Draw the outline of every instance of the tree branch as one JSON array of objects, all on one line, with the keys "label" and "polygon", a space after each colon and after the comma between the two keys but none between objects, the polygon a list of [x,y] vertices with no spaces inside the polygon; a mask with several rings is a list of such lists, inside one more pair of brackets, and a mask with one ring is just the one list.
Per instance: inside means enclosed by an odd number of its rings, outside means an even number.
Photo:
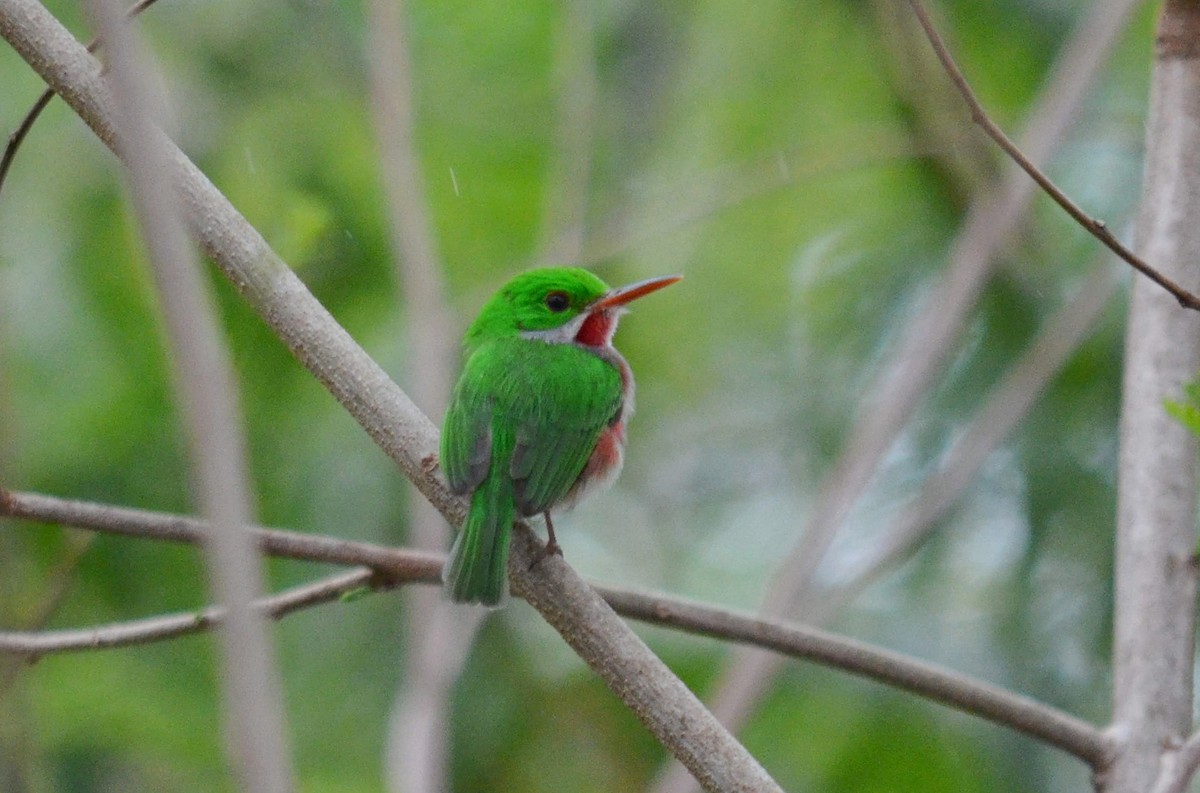
[{"label": "tree branch", "polygon": [[[1113,731],[1125,741],[1098,788],[1106,793],[1137,793],[1153,789],[1169,747],[1178,746],[1192,730],[1197,580],[1196,539],[1198,444],[1196,436],[1165,412],[1164,400],[1183,398],[1183,390],[1200,369],[1200,318],[1178,310],[1162,291],[1139,278],[1134,284],[1127,323],[1122,391],[1115,561],[1113,648]],[[1200,285],[1200,127],[1200,6],[1193,0],[1167,0],[1160,16],[1146,128],[1144,177],[1136,230],[1137,248],[1190,286]]]},{"label": "tree branch", "polygon": [[[404,376],[415,404],[424,411],[440,410],[449,401],[456,350],[454,324],[448,306],[416,139],[415,85],[409,46],[408,4],[400,0],[372,0],[367,3],[369,18],[368,54],[372,118],[378,144],[392,256],[396,273],[407,353]],[[449,715],[452,693],[484,611],[456,606],[433,588],[406,589],[397,644],[406,648],[390,713],[384,754],[387,785],[391,793],[438,793],[449,788]],[[445,549],[448,528],[442,516],[412,486],[407,501],[407,544],[422,549]]]},{"label": "tree branch", "polygon": [[1082,227],[1127,263],[1171,294],[1182,307],[1200,311],[1200,298],[1163,274],[1121,243],[1108,229],[1107,224],[1102,220],[1092,217],[1076,204],[1029,159],[1022,152],[987,114],[949,52],[927,13],[919,0],[908,0],[945,70],[971,111],[972,119],[1015,162],[1069,215]]},{"label": "tree branch", "polygon": [[[26,657],[31,663],[46,655],[80,651],[110,649],[151,643],[209,631],[218,627],[226,619],[226,610],[219,607],[208,607],[199,611],[159,616],[91,628],[42,631],[0,631],[0,652]],[[337,599],[348,592],[367,586],[377,589],[391,588],[399,582],[394,579],[380,577],[370,568],[356,568],[258,600],[253,607],[267,618],[278,619],[303,609]]]},{"label": "tree branch", "polygon": [[189,451],[190,473],[200,511],[213,525],[204,546],[210,592],[226,613],[219,636],[219,674],[227,757],[241,785],[250,793],[287,793],[294,788],[283,696],[274,650],[264,619],[252,606],[264,590],[260,559],[243,527],[250,523],[252,498],[245,439],[233,366],[220,329],[213,299],[181,217],[179,196],[169,177],[169,142],[155,124],[165,105],[146,76],[155,66],[116,0],[90,0],[87,5],[102,38],[108,42],[106,80],[113,96],[115,149],[120,153],[165,322],[166,340]]},{"label": "tree branch", "polygon": [[[817,663],[882,682],[1035,737],[1095,765],[1101,764],[1111,751],[1110,740],[1095,727],[1054,708],[962,674],[837,635],[804,626],[763,619],[660,594],[597,585],[596,590],[618,613],[633,619],[723,640],[740,642]],[[207,529],[204,522],[187,517],[0,490],[0,516],[176,542],[200,543]],[[437,584],[444,556],[308,534],[252,528],[264,553],[296,559],[366,566],[386,585],[409,583]]]},{"label": "tree branch", "polygon": [[[258,233],[180,150],[162,136],[170,155],[170,175],[184,199],[185,213],[201,246],[267,324],[443,514],[455,525],[461,522],[464,504],[449,493],[442,478],[436,476],[437,432],[431,423],[325,310]],[[560,557],[551,557],[534,566],[541,547],[526,524],[518,524],[509,561],[513,592],[525,597],[640,720],[709,790],[779,791],[778,785],[668,668]],[[114,139],[112,102],[100,77],[100,66],[37,0],[0,0],[0,33],[111,149]]]},{"label": "tree branch", "polygon": [[[0,516],[36,522],[63,525],[110,534],[201,546],[208,531],[208,524],[200,519],[181,515],[57,498],[40,494],[9,491],[0,488]],[[248,531],[262,553],[276,557],[340,565],[369,567],[378,574],[399,580],[426,583],[439,583],[444,554],[395,548],[307,533],[252,527]]]},{"label": "tree branch", "polygon": [[599,587],[600,591],[619,613],[631,618],[704,635],[773,650],[784,655],[809,660],[893,686],[1022,732],[1071,754],[1094,766],[1103,764],[1112,751],[1108,738],[1096,727],[1042,703],[941,667],[808,626],[746,615],[698,603],[658,595]]}]

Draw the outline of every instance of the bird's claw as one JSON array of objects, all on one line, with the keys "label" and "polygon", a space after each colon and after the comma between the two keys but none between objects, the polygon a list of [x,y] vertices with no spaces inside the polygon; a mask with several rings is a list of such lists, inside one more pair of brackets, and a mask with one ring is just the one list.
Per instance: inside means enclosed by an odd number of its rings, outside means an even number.
[{"label": "bird's claw", "polygon": [[550,541],[536,554],[529,567],[530,571],[534,568],[546,558],[553,555],[563,558],[563,552],[561,547],[556,541]]}]

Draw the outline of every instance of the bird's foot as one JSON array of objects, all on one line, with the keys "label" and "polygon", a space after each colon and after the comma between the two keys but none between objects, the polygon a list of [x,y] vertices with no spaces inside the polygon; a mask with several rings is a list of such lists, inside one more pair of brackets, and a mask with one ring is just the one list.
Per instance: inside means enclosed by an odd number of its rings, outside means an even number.
[{"label": "bird's foot", "polygon": [[563,558],[563,552],[561,546],[555,541],[551,540],[536,554],[529,567],[530,571],[534,568],[549,556],[555,555]]}]

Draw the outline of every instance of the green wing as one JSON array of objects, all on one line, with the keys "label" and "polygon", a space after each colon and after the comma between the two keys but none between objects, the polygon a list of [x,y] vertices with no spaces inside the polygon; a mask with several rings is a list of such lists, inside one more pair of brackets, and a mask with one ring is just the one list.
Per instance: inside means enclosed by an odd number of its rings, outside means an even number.
[{"label": "green wing", "polygon": [[619,415],[622,398],[621,376],[614,365],[591,352],[572,345],[535,344],[527,346],[523,360],[536,374],[537,391],[498,407],[508,413],[516,431],[514,452],[508,466],[519,511],[526,516],[546,511],[565,498],[583,470],[601,434]]},{"label": "green wing", "polygon": [[[479,348],[469,359],[454,394],[444,425],[442,441],[442,464],[451,488],[460,493],[470,492],[483,482],[493,465],[503,466],[513,481],[517,506],[522,514],[530,515],[545,511],[564,498],[583,469],[601,433],[619,415],[623,390],[617,367],[588,351],[570,344],[551,344],[517,338],[494,341]],[[516,439],[511,449],[492,449],[492,438],[498,428]]]},{"label": "green wing", "polygon": [[462,495],[472,491],[482,483],[490,467],[492,438],[491,419],[494,401],[478,377],[479,371],[472,372],[471,358],[455,389],[444,421],[440,443],[440,462],[452,492]]}]

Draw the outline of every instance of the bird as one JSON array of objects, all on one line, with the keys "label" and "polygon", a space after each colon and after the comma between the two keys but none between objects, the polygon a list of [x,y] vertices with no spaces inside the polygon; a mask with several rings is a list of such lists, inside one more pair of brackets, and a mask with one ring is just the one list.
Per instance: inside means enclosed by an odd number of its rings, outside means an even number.
[{"label": "bird", "polygon": [[442,571],[445,589],[451,601],[498,607],[507,593],[507,566],[512,525],[518,517],[544,516],[549,541],[538,558],[561,553],[550,516],[552,510],[571,507],[584,496],[610,485],[623,465],[627,423],[634,409],[634,378],[627,362],[611,343],[620,318],[629,302],[680,281],[681,275],[652,278],[614,289],[588,270],[572,267],[541,267],[515,275],[489,299],[467,331],[463,343],[464,363],[445,415],[440,442],[440,464],[452,493],[470,498],[467,515]]}]

